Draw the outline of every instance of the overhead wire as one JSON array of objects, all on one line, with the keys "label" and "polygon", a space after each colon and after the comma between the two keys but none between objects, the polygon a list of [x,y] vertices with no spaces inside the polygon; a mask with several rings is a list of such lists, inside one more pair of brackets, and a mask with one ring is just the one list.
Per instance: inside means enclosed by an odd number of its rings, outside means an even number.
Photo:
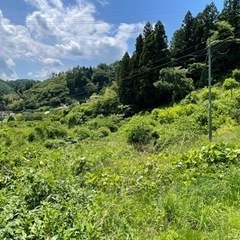
[{"label": "overhead wire", "polygon": [[[200,57],[205,55],[206,57],[205,62],[206,64],[207,59],[207,53],[203,54],[195,55],[193,55],[201,51],[206,51],[206,48],[198,50],[197,51],[190,54],[187,54],[183,56],[172,60],[165,63],[148,69],[148,70],[140,72],[125,78],[119,79],[121,80],[125,80],[130,79],[134,77],[136,77],[149,72],[153,71],[157,69],[159,69],[172,63],[181,60],[190,56]],[[204,42],[200,42],[202,43],[197,44],[186,49],[184,49],[184,52],[202,44],[206,43]],[[219,44],[221,45],[225,43],[230,41],[228,37],[220,41]],[[203,69],[200,80],[203,76],[203,74],[205,70]],[[161,60],[168,59],[166,58],[168,57],[158,60],[159,61],[163,61]],[[236,33],[236,34],[240,33],[240,31]]]},{"label": "overhead wire", "polygon": [[[139,72],[125,78],[121,78],[120,81],[126,80],[143,75],[152,71],[157,70],[155,69],[160,69],[165,66],[169,65],[175,62],[187,57],[192,56],[192,54],[188,54],[186,55],[185,55],[176,59],[174,59],[163,64],[156,66],[153,67],[148,69],[148,70],[143,71],[139,71]],[[75,96],[80,95],[88,92],[86,91],[85,91],[71,95],[68,96]],[[203,49],[201,49],[195,52],[192,53],[195,53],[205,50],[205,48]],[[198,44],[189,48],[190,49],[199,45],[201,44]],[[203,56],[207,54],[201,54],[199,55],[194,55],[197,56]],[[161,61],[165,59],[167,59],[167,56],[166,58],[162,58]],[[156,63],[155,61],[154,63]]]}]

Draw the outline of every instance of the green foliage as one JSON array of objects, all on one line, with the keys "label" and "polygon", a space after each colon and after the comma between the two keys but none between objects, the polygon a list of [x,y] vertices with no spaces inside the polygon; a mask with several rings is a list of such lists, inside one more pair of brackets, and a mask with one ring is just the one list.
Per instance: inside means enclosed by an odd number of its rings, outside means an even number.
[{"label": "green foliage", "polygon": [[206,65],[205,63],[197,62],[189,65],[187,69],[187,74],[189,77],[193,79],[194,87],[197,88],[205,87],[206,83],[204,83],[204,79],[208,78],[207,77],[206,75],[207,75]]},{"label": "green foliage", "polygon": [[238,69],[236,69],[232,71],[232,75],[234,79],[238,82],[240,82],[240,70]]},{"label": "green foliage", "polygon": [[[240,128],[231,122],[231,114],[237,111],[237,94],[232,98],[223,91],[213,103],[215,118],[229,118],[228,123],[220,126],[213,138],[218,138],[218,143],[207,144],[207,139],[196,118],[205,111],[203,91],[196,91],[196,103],[180,104],[164,109],[155,109],[150,113],[144,112],[126,120],[122,115],[99,116],[94,118],[88,105],[78,105],[71,109],[68,114],[83,112],[86,116],[85,122],[70,128],[63,122],[53,121],[59,118],[58,112],[50,113],[56,117],[47,115],[40,121],[16,121],[10,126],[5,122],[0,130],[0,154],[0,234],[3,239],[144,239],[174,239],[218,239],[222,237],[234,239],[239,239],[239,177],[240,165],[238,160],[240,157],[239,140]],[[234,143],[226,143],[222,141],[223,134],[227,134],[226,139]]]},{"label": "green foliage", "polygon": [[150,143],[150,141],[155,139],[159,137],[158,136],[157,133],[153,131],[153,129],[154,121],[146,121],[144,117],[138,116],[140,117],[133,117],[128,123],[125,130],[127,134],[127,140],[128,142],[137,146],[141,147],[141,145],[145,145]]},{"label": "green foliage", "polygon": [[228,22],[224,21],[218,21],[215,23],[217,31],[216,29],[216,32],[215,30],[211,38],[211,41],[215,43],[217,41],[219,41],[229,39],[234,37],[234,29]]},{"label": "green foliage", "polygon": [[239,15],[240,7],[239,1],[235,0],[225,0],[224,3],[223,9],[220,15],[220,20],[227,21],[231,26],[235,27],[234,34],[235,32],[236,37],[239,37],[239,34],[238,29],[240,25],[240,19]]},{"label": "green foliage", "polygon": [[65,128],[61,127],[60,124],[48,122],[44,122],[40,123],[39,121],[39,123],[32,131],[28,136],[28,141],[32,142],[33,141],[35,140],[42,141],[46,139],[53,139],[62,138],[67,136],[67,130],[66,132]]},{"label": "green foliage", "polygon": [[0,94],[7,94],[13,91],[13,88],[12,90],[11,86],[8,85],[6,81],[5,83],[3,80],[0,80]]},{"label": "green foliage", "polygon": [[219,143],[210,145],[201,148],[203,149],[195,151],[193,151],[186,156],[184,154],[183,159],[185,165],[186,163],[186,167],[189,168],[192,166],[197,167],[203,166],[206,167],[210,167],[212,164],[217,165],[221,165],[228,166],[232,164],[237,163],[240,155],[240,150],[236,145],[224,143]]},{"label": "green foliage", "polygon": [[89,103],[89,108],[92,113],[93,116],[96,116],[102,114],[106,116],[112,114],[116,114],[120,112],[118,108],[119,104],[120,104],[119,99],[117,94],[114,90],[113,88],[106,88],[103,94],[101,95],[99,95],[93,96]]},{"label": "green foliage", "polygon": [[67,143],[63,140],[61,139],[49,139],[44,142],[44,146],[49,149],[57,148],[62,147]]},{"label": "green foliage", "polygon": [[98,130],[99,136],[101,137],[105,137],[109,135],[111,131],[110,130],[109,128],[105,127],[100,127]]},{"label": "green foliage", "polygon": [[162,101],[168,102],[172,101],[174,102],[176,100],[181,99],[187,95],[187,94],[193,90],[193,83],[192,79],[186,77],[186,75],[187,71],[185,69],[181,69],[177,67],[173,68],[165,68],[160,71],[159,77],[159,81],[155,82],[154,85],[159,91],[159,94],[163,100]]},{"label": "green foliage", "polygon": [[[164,27],[161,21],[157,21],[157,22],[154,26],[148,21],[145,26],[142,34],[140,34],[136,40],[136,50],[131,58],[128,53],[125,53],[119,65],[117,77],[118,89],[118,93],[122,104],[132,106],[135,111],[140,111],[146,108],[154,106],[161,103],[156,89],[153,84],[158,78],[159,74],[159,66],[165,62],[169,59],[169,54],[167,42],[167,38]],[[151,97],[149,99],[149,93],[151,93]]]},{"label": "green foliage", "polygon": [[231,90],[231,96],[232,98],[233,89],[239,86],[239,81],[238,83],[235,79],[231,78],[226,78],[224,82],[223,83],[223,88],[227,90]]},{"label": "green foliage", "polygon": [[74,130],[78,139],[80,140],[78,141],[81,141],[88,138],[93,138],[95,134],[94,133],[94,132],[87,127],[79,126],[81,127],[79,127]]},{"label": "green foliage", "polygon": [[[187,54],[198,53],[194,57],[189,55],[177,60],[175,64],[189,67],[188,71],[177,67],[162,69],[164,80],[160,83],[169,99],[179,99],[188,94],[179,104],[174,103],[169,107],[151,109],[161,102],[156,98],[153,82],[157,80],[159,75],[159,57],[169,59],[164,29],[160,21],[154,27],[148,22],[143,33],[138,37],[135,51],[128,61],[119,63],[121,72],[116,71],[118,64],[112,65],[100,64],[96,69],[79,67],[64,74],[57,75],[45,82],[37,83],[25,90],[17,88],[15,93],[1,96],[1,104],[17,109],[40,107],[41,112],[32,111],[15,114],[13,122],[2,122],[0,128],[0,239],[200,239],[240,239],[240,140],[239,114],[240,92],[238,85],[224,83],[213,86],[212,93],[213,141],[208,143],[208,89],[204,88],[188,93],[192,88],[192,82],[188,78],[194,76],[195,87],[198,83],[197,79],[204,67],[205,47],[204,41],[208,39],[216,21],[216,9],[212,3],[194,18],[190,12],[185,16],[182,28],[175,34],[172,57],[177,58]],[[238,52],[238,43],[226,44],[230,54],[222,61],[214,60],[215,70],[226,72],[226,78],[232,77],[238,82],[237,65],[237,60],[232,63],[233,51]],[[125,87],[132,93],[137,93],[130,105],[122,105],[119,101],[119,93],[115,84],[108,86],[116,74],[128,77],[132,81]],[[69,102],[69,94],[78,94],[79,100],[95,93],[86,103],[73,105],[68,108],[52,110],[47,114],[42,114],[46,110],[50,110],[49,103],[54,107]],[[147,106],[149,112],[141,112],[128,119],[125,115],[134,104],[138,111]],[[235,16],[229,9],[235,1],[224,1],[224,17]],[[212,36],[222,38],[220,24]],[[234,89],[234,96],[230,97],[230,92],[222,89]],[[216,48],[214,54],[225,50]],[[235,37],[237,33],[235,28],[232,33]],[[154,101],[148,99],[150,95],[154,97]],[[125,71],[131,66],[130,73]],[[219,72],[213,72],[215,78]],[[221,82],[217,77],[214,82]],[[142,75],[137,75],[141,69]]]},{"label": "green foliage", "polygon": [[189,104],[187,105],[181,106],[176,105],[176,106],[163,109],[154,109],[152,112],[153,118],[158,121],[162,124],[168,124],[172,123],[177,119],[182,116],[188,116],[190,115],[197,110],[197,105],[193,104]]}]

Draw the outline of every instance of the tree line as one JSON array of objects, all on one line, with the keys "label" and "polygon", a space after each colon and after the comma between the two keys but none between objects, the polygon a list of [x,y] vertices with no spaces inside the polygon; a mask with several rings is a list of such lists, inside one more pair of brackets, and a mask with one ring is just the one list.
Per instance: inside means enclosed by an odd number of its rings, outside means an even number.
[{"label": "tree line", "polygon": [[145,26],[142,34],[137,37],[134,52],[131,56],[128,52],[125,53],[120,62],[116,78],[118,85],[118,91],[120,99],[122,103],[131,105],[136,111],[146,108],[157,106],[181,99],[193,89],[203,87],[207,85],[206,76],[207,71],[206,67],[207,63],[207,48],[209,44],[213,44],[213,59],[212,63],[213,75],[213,83],[221,82],[233,70],[240,67],[240,60],[237,53],[240,51],[240,44],[238,40],[240,36],[240,1],[236,0],[225,0],[222,12],[218,12],[217,8],[214,3],[207,5],[204,10],[194,17],[190,11],[187,12],[184,18],[180,29],[176,30],[169,45],[163,23],[160,21],[153,25],[148,22]]}]

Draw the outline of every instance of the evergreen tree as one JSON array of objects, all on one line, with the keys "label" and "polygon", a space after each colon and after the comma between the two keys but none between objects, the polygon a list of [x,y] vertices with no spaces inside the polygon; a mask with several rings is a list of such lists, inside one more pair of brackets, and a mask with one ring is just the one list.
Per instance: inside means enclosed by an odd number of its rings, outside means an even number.
[{"label": "evergreen tree", "polygon": [[[144,29],[144,42],[143,49],[140,60],[140,66],[141,72],[142,72],[140,77],[138,77],[138,89],[136,89],[136,94],[137,104],[140,109],[148,107],[154,104],[156,97],[156,90],[153,85],[155,75],[153,69],[156,58],[155,53],[156,49],[155,48],[155,43],[156,45],[154,33],[152,25],[149,24],[151,23],[147,23]],[[149,94],[151,94],[151,98],[149,98]]]},{"label": "evergreen tree", "polygon": [[168,62],[167,38],[165,32],[163,24],[159,20],[153,28],[151,24],[147,23],[144,29],[143,37],[144,41],[143,45],[142,52],[140,59],[140,68],[142,72],[138,82],[139,86],[136,90],[136,96],[137,104],[140,109],[145,108],[159,104],[159,100],[158,93],[155,88],[153,84],[158,78],[159,70],[163,62]]},{"label": "evergreen tree", "polygon": [[240,60],[237,53],[240,51],[240,45],[239,40],[235,38],[234,31],[234,27],[233,27],[226,21],[218,21],[214,24],[216,25],[216,29],[213,34],[211,38],[212,52],[212,68],[213,78],[217,79],[219,82],[219,79],[223,79],[226,75],[230,74],[232,71],[240,66]]},{"label": "evergreen tree", "polygon": [[182,28],[181,28],[177,30],[173,33],[173,35],[170,46],[170,52],[172,57],[175,61],[175,65],[181,65],[182,61],[176,60],[176,59],[180,58],[183,54],[185,50],[184,30],[183,28]]},{"label": "evergreen tree", "polygon": [[142,34],[141,34],[137,37],[135,47],[136,49],[133,54],[132,58],[133,66],[133,72],[138,72],[140,67],[140,59],[142,54],[144,41],[143,38]]},{"label": "evergreen tree", "polygon": [[155,24],[154,28],[155,46],[155,52],[153,57],[154,65],[154,66],[158,66],[161,64],[166,63],[169,59],[169,52],[168,47],[167,38],[164,27],[163,23],[159,21]]},{"label": "evergreen tree", "polygon": [[219,17],[220,20],[222,20],[226,21],[234,27],[235,29],[234,34],[235,32],[235,36],[239,38],[240,36],[240,1],[238,0],[225,0],[224,2],[224,6],[222,11]]},{"label": "evergreen tree", "polygon": [[187,12],[183,21],[181,28],[176,31],[173,36],[171,43],[170,52],[171,50],[171,55],[174,59],[178,59],[176,62],[175,66],[184,66],[186,69],[190,63],[191,64],[198,62],[202,62],[205,60],[207,41],[211,35],[212,31],[216,28],[214,24],[217,19],[219,13],[218,12],[216,7],[213,2],[205,7],[205,9],[194,18],[191,13],[192,12]]},{"label": "evergreen tree", "polygon": [[134,89],[133,78],[131,78],[131,60],[129,55],[128,52],[126,52],[123,57],[120,64],[118,71],[118,80],[117,78],[118,84],[118,93],[120,101],[124,104],[128,104],[129,105],[133,104],[134,98]]},{"label": "evergreen tree", "polygon": [[153,66],[153,54],[155,50],[155,46],[153,28],[152,26],[149,22],[145,25],[143,33],[144,41],[143,48],[140,60],[140,66],[142,67],[142,71],[144,68],[146,69]]},{"label": "evergreen tree", "polygon": [[[219,13],[214,3],[210,3],[212,4],[207,5],[203,11],[196,16],[194,26],[194,31],[195,31],[194,35],[194,39],[195,51],[199,51],[199,53],[206,48],[208,40],[211,36],[212,35],[212,31],[215,30],[215,21],[217,20]],[[205,56],[203,53],[201,57],[200,55],[197,60],[199,61],[203,61],[205,60]]]},{"label": "evergreen tree", "polygon": [[[174,59],[178,59],[180,60],[176,61],[176,65],[180,65],[186,67],[187,67],[188,64],[193,62],[191,54],[194,52],[196,43],[195,43],[194,39],[195,29],[195,20],[190,11],[188,11],[183,21],[181,28],[174,33],[173,38],[171,44],[171,54]],[[182,56],[187,56],[183,59]]]}]

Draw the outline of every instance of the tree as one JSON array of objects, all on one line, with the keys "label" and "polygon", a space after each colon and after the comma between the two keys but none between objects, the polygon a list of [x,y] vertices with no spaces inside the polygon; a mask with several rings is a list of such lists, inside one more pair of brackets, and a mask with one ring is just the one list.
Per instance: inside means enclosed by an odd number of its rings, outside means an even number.
[{"label": "tree", "polygon": [[145,25],[143,33],[144,41],[143,48],[140,60],[140,66],[145,69],[146,69],[153,66],[153,61],[154,63],[153,57],[155,49],[155,46],[153,28],[152,26],[149,22]]},{"label": "tree", "polygon": [[213,76],[215,79],[219,79],[223,76],[225,76],[229,74],[232,70],[237,68],[240,64],[240,60],[237,54],[236,53],[240,51],[240,45],[239,40],[235,38],[234,33],[234,28],[226,21],[218,21],[215,23],[216,29],[211,37],[212,53],[213,57],[212,64],[212,70]]},{"label": "tree", "polygon": [[159,21],[155,24],[154,29],[154,36],[155,46],[155,50],[153,58],[154,65],[157,66],[166,62],[169,60],[169,56],[168,43],[167,37],[165,31],[164,26],[161,21]]},{"label": "tree", "polygon": [[220,20],[227,21],[231,26],[235,28],[234,33],[236,35],[234,36],[239,38],[240,36],[239,27],[240,29],[240,1],[238,0],[225,0],[224,2],[224,6],[222,11],[219,17]]},{"label": "tree", "polygon": [[223,88],[227,90],[231,90],[231,98],[233,94],[233,89],[239,86],[239,83],[233,78],[226,78],[223,84]]},{"label": "tree", "polygon": [[133,72],[135,72],[139,71],[140,65],[140,59],[142,54],[144,42],[142,34],[141,34],[137,37],[135,46],[135,50],[132,57],[133,66],[132,64],[133,70]]},{"label": "tree", "polygon": [[239,69],[235,69],[234,71],[233,69],[232,75],[235,80],[240,83],[240,70]]},{"label": "tree", "polygon": [[206,51],[207,41],[215,27],[214,22],[216,21],[219,14],[216,7],[214,3],[210,3],[212,4],[206,5],[205,9],[201,12],[195,17],[192,16],[191,12],[188,11],[183,21],[181,28],[176,31],[173,35],[170,48],[171,55],[175,62],[174,66],[183,66],[184,68],[188,68],[188,65],[192,64],[196,62],[201,62],[205,61],[205,57]]},{"label": "tree", "polygon": [[[212,31],[216,28],[215,23],[219,15],[216,5],[212,2],[211,4],[207,5],[206,6],[204,10],[198,14],[197,15],[194,20],[194,37],[193,35],[194,41],[195,51],[200,51],[200,52],[206,48],[208,40],[211,36],[212,35]],[[205,56],[203,53],[202,55],[198,53],[200,56],[198,57],[198,61],[203,61],[205,60]]]},{"label": "tree", "polygon": [[224,40],[229,39],[233,39],[234,37],[234,28],[226,21],[218,21],[215,23],[216,29],[213,33],[213,34],[211,38],[211,42],[214,43]]},{"label": "tree", "polygon": [[131,60],[129,55],[128,52],[126,52],[123,57],[121,61],[120,66],[118,72],[118,93],[120,100],[123,104],[133,104],[134,98],[134,83],[133,85],[134,78],[131,77]]},{"label": "tree", "polygon": [[193,81],[192,79],[187,77],[186,74],[187,74],[187,70],[186,69],[182,69],[179,67],[172,67],[170,68],[164,68],[160,70],[159,79],[158,81],[154,83],[154,86],[158,89],[159,95],[160,95],[162,99],[162,103],[166,103],[170,101],[173,101],[181,99],[187,95],[188,93],[194,89],[193,85]]},{"label": "tree", "polygon": [[[159,104],[159,100],[158,95],[156,89],[153,84],[158,78],[159,73],[159,69],[161,69],[163,63],[168,61],[167,37],[166,36],[164,27],[162,23],[158,21],[153,28],[151,24],[147,23],[144,29],[143,38],[143,43],[142,52],[140,58],[139,66],[142,73],[137,77],[138,79],[137,83],[135,84],[136,102],[138,108],[141,109],[155,106],[155,105]],[[151,97],[148,96],[151,95]]]},{"label": "tree", "polygon": [[[194,34],[195,30],[194,25],[194,19],[190,11],[188,11],[183,21],[181,28],[176,31],[173,35],[173,37],[171,43],[171,55],[174,59],[178,59],[176,62],[176,65],[180,65],[184,67],[188,67],[186,66],[194,61],[190,59],[193,57],[191,56],[187,57],[188,54],[191,54],[195,49]],[[186,56],[185,58],[180,59],[182,56]]]},{"label": "tree", "polygon": [[208,81],[204,81],[204,79],[207,79],[207,68],[206,63],[199,62],[195,62],[195,63],[189,65],[187,69],[187,76],[193,79],[194,87],[196,88],[200,88],[206,86],[207,82]]}]

